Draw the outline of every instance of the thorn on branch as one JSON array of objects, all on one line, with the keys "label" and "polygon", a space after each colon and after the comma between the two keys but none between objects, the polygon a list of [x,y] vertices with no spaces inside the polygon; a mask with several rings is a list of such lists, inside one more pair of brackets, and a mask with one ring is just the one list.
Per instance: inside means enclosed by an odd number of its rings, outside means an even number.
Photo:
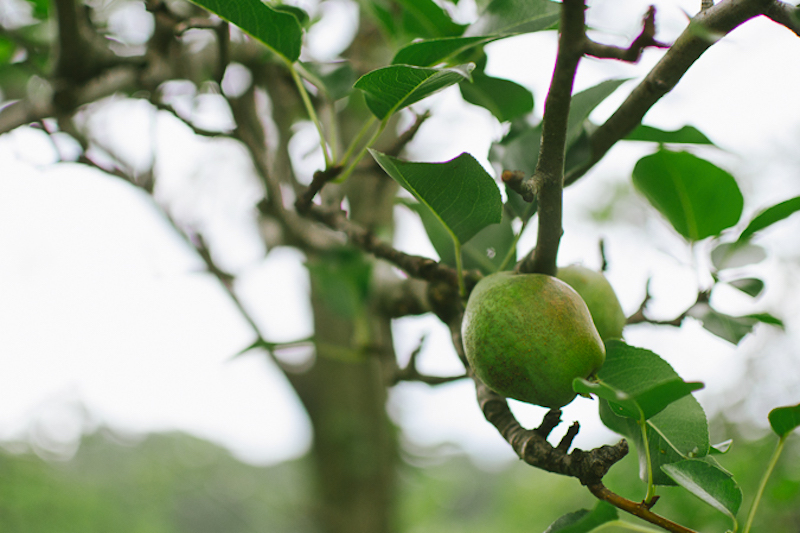
[{"label": "thorn on branch", "polygon": [[540,426],[535,429],[534,433],[544,438],[547,438],[556,426],[560,424],[562,412],[560,409],[551,409],[546,413]]},{"label": "thorn on branch", "polygon": [[570,427],[567,432],[561,440],[557,446],[556,449],[561,452],[566,454],[571,446],[574,439],[577,435],[579,431],[580,427],[579,423],[576,420]]},{"label": "thorn on branch", "polygon": [[655,21],[656,7],[651,5],[644,17],[642,23],[643,28],[641,32],[631,44],[628,48],[624,48],[610,45],[600,44],[586,37],[586,54],[594,57],[601,58],[615,59],[627,62],[635,63],[639,60],[644,49],[649,47],[660,48],[668,48],[671,46],[655,39],[656,30],[655,25]]}]

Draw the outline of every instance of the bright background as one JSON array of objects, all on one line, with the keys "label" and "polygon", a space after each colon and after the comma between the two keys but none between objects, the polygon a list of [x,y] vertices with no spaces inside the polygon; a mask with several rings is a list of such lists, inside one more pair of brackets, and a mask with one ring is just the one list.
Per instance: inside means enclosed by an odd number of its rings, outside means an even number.
[{"label": "bright background", "polygon": [[[305,454],[310,442],[310,426],[293,392],[268,357],[255,351],[233,358],[254,340],[252,331],[189,245],[176,232],[147,195],[124,182],[69,161],[77,152],[69,139],[26,127],[0,137],[0,441],[27,441],[42,456],[66,458],[74,454],[81,435],[103,424],[130,435],[179,429],[224,445],[242,460],[267,465]],[[302,254],[286,248],[263,250],[253,209],[260,196],[243,150],[234,141],[199,139],[171,115],[156,112],[145,102],[111,98],[92,106],[83,116],[115,152],[139,173],[154,163],[159,180],[154,197],[182,228],[202,228],[220,265],[238,275],[235,289],[270,341],[292,341],[312,334]],[[644,118],[647,124],[671,130],[691,123],[711,138],[720,149],[696,150],[736,175],[746,196],[744,223],[756,210],[800,194],[800,110],[797,36],[765,19],[746,23],[705,54],[678,86]],[[762,325],[737,348],[706,332],[690,319],[681,330],[638,325],[625,331],[629,343],[655,350],[670,361],[686,380],[706,382],[697,396],[709,413],[751,419],[763,426],[770,408],[800,401],[796,379],[800,372],[800,221],[795,217],[769,230],[758,242],[770,250],[770,259],[747,270],[767,280],[767,292],[755,301],[732,290],[716,292],[714,304],[728,314],[768,311],[786,320],[786,333]],[[566,192],[565,234],[560,262],[599,267],[598,240],[605,238],[610,278],[628,314],[639,308],[647,278],[652,276],[651,316],[670,319],[690,306],[705,279],[703,243],[695,254],[629,186],[634,161],[655,149],[649,144],[614,147],[594,172]],[[508,446],[481,417],[469,382],[433,387],[411,383],[394,388],[388,408],[409,444],[462,449],[489,466],[513,458]],[[485,163],[488,147],[504,133],[484,110],[463,104],[454,87],[416,106],[433,108],[434,114],[410,147],[410,159],[442,162],[466,150]],[[511,38],[489,45],[489,74],[518,81],[533,90],[540,116],[556,49],[554,33]],[[432,316],[396,320],[396,351],[405,360],[424,335],[421,370],[448,376],[462,372],[444,327]],[[586,59],[580,66],[576,91],[611,77],[633,78],[597,110],[592,119],[602,121],[664,53],[649,49],[637,66]],[[608,30],[596,38],[624,45],[634,37],[649,1],[592,2],[589,25]],[[219,96],[176,83],[170,85],[175,104],[191,112],[201,126],[214,127],[230,120]],[[330,57],[331,36],[356,20],[353,1],[326,2],[321,27],[307,37],[312,55]],[[579,419],[584,429],[575,444],[586,447],[617,439],[600,425],[593,402],[581,398],[566,408],[565,421]],[[699,2],[658,1],[658,38],[671,43]],[[404,250],[436,257],[415,217],[398,207],[396,245]],[[306,178],[319,166],[312,127],[298,129],[293,145],[296,168]],[[119,16],[120,32],[132,39],[147,39],[147,15],[133,8]],[[513,403],[522,421],[535,426],[544,410]],[[234,70],[226,75],[227,91],[234,91],[245,81]],[[0,17],[21,16],[9,0],[0,0]],[[519,247],[525,253],[536,238],[528,231]],[[316,4],[300,3],[314,13]],[[303,358],[302,350],[286,356]]]}]

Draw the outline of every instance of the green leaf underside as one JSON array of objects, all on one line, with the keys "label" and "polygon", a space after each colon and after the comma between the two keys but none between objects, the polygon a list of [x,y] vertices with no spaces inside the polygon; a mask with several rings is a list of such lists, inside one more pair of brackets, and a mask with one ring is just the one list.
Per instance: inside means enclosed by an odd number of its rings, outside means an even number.
[{"label": "green leaf underside", "polygon": [[732,438],[727,440],[720,443],[711,445],[710,450],[709,449],[711,455],[722,455],[727,453],[731,449],[733,442]]},{"label": "green leaf underside", "polygon": [[477,21],[467,28],[463,35],[468,36],[478,36],[529,33],[548,29],[558,22],[560,11],[560,4],[548,0],[493,0],[479,17]]},{"label": "green leaf underside", "polygon": [[406,30],[411,32],[416,37],[434,37],[457,36],[463,33],[465,26],[457,24],[452,20],[446,11],[432,0],[396,0],[402,8],[403,21]]},{"label": "green leaf underside", "polygon": [[238,0],[234,2],[222,0],[191,0],[196,4],[216,14],[225,20],[233,24],[263,43],[273,51],[292,64],[299,59],[302,42],[302,29],[296,16],[287,12],[277,11],[259,0]]},{"label": "green leaf underside", "polygon": [[663,144],[667,143],[680,144],[691,144],[714,145],[702,132],[691,126],[686,126],[674,131],[670,131],[644,125],[640,125],[632,132],[626,136],[624,140],[632,141],[653,142]]},{"label": "green leaf underside", "polygon": [[599,501],[593,510],[582,509],[562,516],[547,528],[544,533],[588,533],[603,524],[618,519],[618,513],[615,507],[609,503],[604,501]]},{"label": "green leaf underside", "polygon": [[755,216],[741,234],[738,240],[741,243],[751,238],[755,233],[764,229],[775,223],[787,218],[800,210],[800,195],[765,209]]},{"label": "green leaf underside", "polygon": [[683,487],[709,505],[729,516],[734,520],[742,502],[742,491],[729,473],[710,463],[699,459],[691,459],[661,466],[662,470],[679,485]]},{"label": "green leaf underside", "polygon": [[758,322],[763,322],[768,323],[768,314],[763,321],[755,315],[736,317],[719,312],[709,306],[708,304],[702,303],[694,306],[689,310],[689,315],[700,321],[705,329],[717,336],[734,344],[738,344],[746,335],[750,333]]},{"label": "green leaf underside", "polygon": [[627,79],[616,79],[605,81],[575,94],[570,105],[566,145],[568,149],[580,137],[583,132],[585,122],[594,109],[599,105],[617,89],[621,85],[627,81]]},{"label": "green leaf underside", "polygon": [[410,43],[398,51],[392,61],[393,66],[401,64],[422,67],[431,67],[444,62],[448,59],[472,47],[489,42],[495,38],[491,37],[446,37],[444,38],[432,39]]},{"label": "green leaf underside", "polygon": [[383,120],[398,110],[421,100],[451,85],[470,78],[469,71],[466,66],[442,69],[416,67],[407,65],[393,65],[372,71],[364,75],[355,83],[354,87],[364,91],[367,105],[372,112],[378,119]]},{"label": "green leaf underside", "polygon": [[723,243],[718,245],[712,250],[711,255],[712,263],[717,270],[721,270],[729,268],[736,268],[758,263],[764,260],[767,255],[765,250],[760,246],[748,243],[740,243]]},{"label": "green leaf underside", "polygon": [[501,122],[509,121],[529,113],[533,110],[534,103],[532,93],[522,86],[509,80],[491,77],[484,74],[475,74],[471,83],[463,82],[459,85],[463,99],[472,104],[483,107],[491,112]]},{"label": "green leaf underside", "polygon": [[500,192],[494,180],[470,154],[463,153],[453,160],[440,163],[424,163],[403,161],[374,150],[369,150],[373,157],[386,172],[419,201],[430,209],[458,242],[465,243],[488,225],[500,222],[502,215],[502,202]]},{"label": "green leaf underside", "polygon": [[780,407],[772,410],[768,416],[770,424],[774,432],[781,437],[784,437],[800,426],[800,404],[794,406]]},{"label": "green leaf underside", "polygon": [[765,284],[761,279],[753,278],[743,278],[741,279],[734,280],[727,282],[732,286],[748,295],[752,297],[757,297],[763,291]]},{"label": "green leaf underside", "polygon": [[[707,455],[710,447],[707,420],[703,409],[693,396],[687,395],[671,403],[646,421],[649,445],[653,468],[654,484],[671,485],[676,484],[660,470],[660,466],[692,457],[702,457]],[[631,395],[646,391],[658,384],[672,381],[679,377],[668,363],[649,350],[629,346],[621,341],[610,341],[606,344],[607,359],[597,376],[604,382]],[[606,400],[600,400],[600,415],[604,424],[611,429],[627,437],[636,444],[639,454],[641,477],[646,480],[646,460],[642,443],[641,431],[636,420],[618,415]]]},{"label": "green leaf underside", "polygon": [[736,224],[741,216],[743,205],[743,197],[733,176],[711,163],[686,152],[660,151],[638,160],[633,172],[633,181],[635,185],[658,211],[667,218],[676,231],[689,240],[696,241],[712,236],[719,235],[721,231]]},{"label": "green leaf underside", "polygon": [[[496,272],[503,262],[506,255],[514,244],[514,234],[510,218],[504,214],[500,224],[491,224],[480,231],[466,243],[462,246],[461,251],[464,269],[469,270],[476,269],[485,274]],[[425,230],[441,261],[445,264],[456,267],[454,248],[451,235],[436,215],[431,210],[421,203],[408,201],[401,202],[418,214],[422,220]],[[513,268],[513,262],[507,266]]]}]

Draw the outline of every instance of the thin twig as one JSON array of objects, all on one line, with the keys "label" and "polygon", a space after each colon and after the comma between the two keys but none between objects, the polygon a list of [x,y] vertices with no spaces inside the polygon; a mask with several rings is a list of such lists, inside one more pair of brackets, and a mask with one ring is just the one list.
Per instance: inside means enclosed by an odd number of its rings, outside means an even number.
[{"label": "thin twig", "polygon": [[615,46],[602,44],[595,42],[587,37],[585,43],[585,54],[599,58],[609,58],[633,63],[638,62],[644,49],[649,47],[662,48],[668,48],[668,45],[655,39],[655,19],[656,9],[654,6],[650,6],[643,20],[643,28],[641,32],[628,48],[623,48]]},{"label": "thin twig", "polygon": [[587,487],[594,496],[601,500],[606,501],[618,508],[660,527],[665,530],[675,533],[696,533],[695,531],[669,520],[651,511],[648,505],[643,502],[637,503],[618,495],[611,491],[600,482],[587,485]]}]

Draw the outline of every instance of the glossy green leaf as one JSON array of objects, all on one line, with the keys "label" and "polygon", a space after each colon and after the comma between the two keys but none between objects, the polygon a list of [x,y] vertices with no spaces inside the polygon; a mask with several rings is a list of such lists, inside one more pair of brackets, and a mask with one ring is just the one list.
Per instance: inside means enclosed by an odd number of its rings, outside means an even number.
[{"label": "glossy green leaf", "polygon": [[750,244],[746,243],[723,243],[718,245],[712,250],[711,255],[712,264],[717,270],[721,270],[731,268],[736,268],[753,264],[763,261],[767,255],[765,250],[761,246]]},{"label": "glossy green leaf", "polygon": [[736,224],[741,216],[743,205],[743,196],[733,176],[717,166],[690,153],[661,150],[639,160],[633,171],[633,183],[660,213],[665,216],[677,232],[689,240],[695,241],[720,234],[723,230]]},{"label": "glossy green leaf", "polygon": [[603,82],[573,95],[569,113],[566,146],[571,147],[584,131],[584,124],[591,112],[624,83],[629,80],[625,79],[612,79]]},{"label": "glossy green leaf", "polygon": [[405,65],[393,65],[372,71],[364,75],[356,83],[354,87],[364,91],[367,105],[376,117],[383,120],[400,109],[419,101],[449,86],[470,78],[469,70],[466,66],[442,69],[416,67]]},{"label": "glossy green leaf", "polygon": [[431,67],[443,63],[447,60],[471,48],[492,41],[492,37],[447,37],[413,42],[400,49],[391,61],[393,65],[402,64],[423,67]]},{"label": "glossy green leaf", "polygon": [[800,195],[765,209],[756,215],[741,234],[738,241],[743,242],[751,238],[755,233],[764,229],[775,223],[787,218],[800,210]]},{"label": "glossy green leaf", "polygon": [[560,4],[548,0],[492,0],[475,23],[468,27],[464,33],[465,36],[503,35],[534,32],[549,29],[557,23],[560,15]]},{"label": "glossy green leaf", "polygon": [[524,87],[509,80],[491,77],[481,73],[473,75],[472,83],[463,82],[459,85],[463,99],[472,104],[486,108],[501,122],[509,121],[527,114],[533,110],[534,102],[532,93]]},{"label": "glossy green leaf", "polygon": [[782,407],[774,409],[769,413],[768,418],[773,431],[780,437],[784,437],[800,426],[800,404],[793,406]]},{"label": "glossy green leaf", "polygon": [[625,140],[632,141],[654,142],[662,144],[670,143],[675,144],[692,144],[713,145],[713,142],[708,139],[704,134],[697,129],[691,126],[684,126],[678,130],[670,131],[644,125],[639,125],[636,129],[625,137]]},{"label": "glossy green leaf", "polygon": [[764,289],[765,284],[764,284],[763,280],[756,278],[742,278],[735,280],[729,281],[728,284],[752,297],[756,297],[761,294]]},{"label": "glossy green leaf", "polygon": [[690,459],[670,464],[662,465],[661,469],[678,484],[714,508],[726,514],[735,522],[735,517],[742,502],[742,492],[730,473],[706,461],[695,459]]},{"label": "glossy green leaf", "polygon": [[[671,403],[646,421],[648,440],[653,467],[654,483],[662,485],[671,485],[675,483],[658,468],[663,464],[667,464],[691,457],[702,457],[707,455],[710,446],[707,421],[703,409],[692,395],[687,395]],[[651,351],[629,346],[621,341],[606,342],[607,360],[598,372],[598,376],[603,382],[632,396],[646,392],[661,383],[668,383],[680,378],[669,364]],[[641,476],[645,480],[647,468],[640,427],[635,419],[618,415],[608,401],[602,399],[599,403],[601,419],[606,426],[628,438],[636,444],[639,455]]]},{"label": "glossy green leaf", "polygon": [[284,4],[275,4],[271,6],[275,11],[292,14],[298,21],[303,28],[308,28],[310,25],[311,19],[308,13],[303,9],[296,6]]},{"label": "glossy green leaf", "polygon": [[617,509],[609,503],[604,501],[599,501],[591,511],[584,509],[566,514],[558,519],[546,529],[544,533],[587,533],[606,523],[618,519],[618,514]]},{"label": "glossy green leaf", "polygon": [[437,37],[460,36],[467,26],[456,24],[447,12],[432,0],[395,0],[402,7],[403,25],[406,31],[413,37],[433,38]]},{"label": "glossy green leaf", "polygon": [[212,12],[233,24],[263,43],[273,51],[292,64],[299,59],[302,42],[302,29],[300,23],[295,15],[287,12],[277,11],[259,0],[238,0],[234,2],[223,0],[191,0],[196,4]]},{"label": "glossy green leaf", "polygon": [[[648,420],[672,403],[696,390],[702,388],[702,383],[684,382],[667,362],[651,351],[627,345],[622,341],[608,341],[606,345],[606,361],[598,373],[601,383],[591,384],[585,380],[575,380],[583,382],[578,392],[591,392],[610,402],[614,412],[619,415],[637,419],[641,416]],[[597,385],[602,386],[595,390]]]},{"label": "glossy green leaf", "polygon": [[355,80],[355,73],[349,61],[339,61],[327,63],[301,63],[310,82],[326,94],[330,100],[337,100],[351,94]]},{"label": "glossy green leaf", "polygon": [[480,231],[491,224],[500,223],[502,215],[502,202],[500,192],[494,180],[471,155],[464,153],[452,160],[441,163],[424,163],[403,161],[374,150],[369,150],[373,157],[385,171],[420,202],[429,208],[448,230],[452,237],[462,244],[467,242]]}]

